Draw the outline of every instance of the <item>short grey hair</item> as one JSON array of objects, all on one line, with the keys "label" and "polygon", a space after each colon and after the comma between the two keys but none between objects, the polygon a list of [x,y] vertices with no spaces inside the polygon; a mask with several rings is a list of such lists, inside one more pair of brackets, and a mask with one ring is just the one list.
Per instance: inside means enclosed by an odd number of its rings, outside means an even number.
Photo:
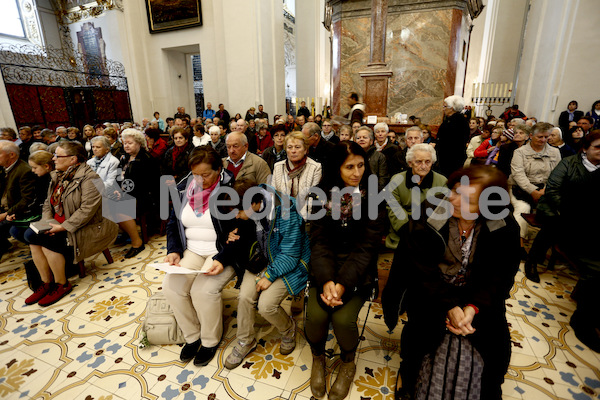
[{"label": "short grey hair", "polygon": [[110,143],[108,139],[104,136],[96,136],[91,139],[91,143],[92,145],[97,142],[100,142],[106,149],[110,149]]},{"label": "short grey hair", "polygon": [[555,126],[551,124],[546,122],[539,122],[533,127],[532,131],[532,135],[535,135],[541,133],[551,132],[551,131],[554,127]]},{"label": "short grey hair", "polygon": [[148,150],[147,145],[147,143],[145,135],[136,129],[132,128],[126,128],[121,134],[121,138],[123,142],[126,139],[132,139],[139,144],[140,144],[141,148]]},{"label": "short grey hair", "polygon": [[360,131],[366,131],[368,132],[371,139],[373,141],[375,140],[374,133],[372,129],[370,127],[363,125],[356,130],[356,134],[357,136]]},{"label": "short grey hair", "polygon": [[376,124],[375,123],[373,130],[376,131],[379,129],[383,128],[386,132],[387,134],[389,131],[389,126],[384,122],[380,122]]},{"label": "short grey hair", "polygon": [[516,132],[517,129],[522,131],[522,132],[526,134],[527,137],[531,136],[532,129],[533,128],[525,124],[520,124],[513,127],[513,132]]},{"label": "short grey hair", "polygon": [[20,150],[18,146],[14,142],[7,140],[0,140],[0,151],[4,152],[5,153],[14,153],[18,158],[20,154]]},{"label": "short grey hair", "polygon": [[407,128],[405,132],[405,137],[408,132],[413,131],[418,132],[421,138],[423,139],[423,132],[421,128],[417,126],[412,126],[408,128]]},{"label": "short grey hair", "polygon": [[525,120],[524,120],[521,118],[514,118],[510,121],[516,126],[516,125],[525,124]]},{"label": "short grey hair", "polygon": [[421,144],[416,144],[409,148],[406,155],[406,162],[412,162],[415,156],[415,152],[428,152],[431,156],[432,165],[437,161],[437,157],[436,152],[434,147],[429,144],[419,143]]},{"label": "short grey hair", "polygon": [[307,130],[309,133],[309,137],[316,135],[321,133],[321,129],[318,124],[317,124],[313,122],[308,122],[303,125],[302,130],[302,131]]},{"label": "short grey hair", "polygon": [[463,97],[457,95],[453,95],[448,97],[444,99],[444,102],[455,111],[459,112],[463,110],[465,106],[465,101]]},{"label": "short grey hair", "polygon": [[218,126],[214,125],[213,125],[209,128],[208,132],[209,134],[216,133],[220,134],[221,132],[220,128]]},{"label": "short grey hair", "polygon": [[243,146],[248,145],[248,140],[245,134],[241,132],[234,131],[234,132],[229,133],[226,137],[226,142],[227,144],[227,140],[233,135],[239,135],[240,141],[240,142],[242,145]]}]

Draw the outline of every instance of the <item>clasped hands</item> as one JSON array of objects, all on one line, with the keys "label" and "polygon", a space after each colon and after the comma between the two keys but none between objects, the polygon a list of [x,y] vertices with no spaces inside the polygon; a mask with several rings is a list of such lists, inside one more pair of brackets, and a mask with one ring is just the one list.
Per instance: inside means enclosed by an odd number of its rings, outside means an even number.
[{"label": "clasped hands", "polygon": [[332,308],[338,306],[343,305],[343,301],[341,299],[345,291],[345,287],[338,283],[334,283],[333,281],[329,281],[323,285],[323,293],[320,294],[321,298],[324,303]]},{"label": "clasped hands", "polygon": [[466,306],[463,308],[456,306],[447,312],[446,324],[446,328],[451,332],[457,335],[465,336],[474,333],[475,331],[471,324],[476,313],[475,309],[470,306]]}]

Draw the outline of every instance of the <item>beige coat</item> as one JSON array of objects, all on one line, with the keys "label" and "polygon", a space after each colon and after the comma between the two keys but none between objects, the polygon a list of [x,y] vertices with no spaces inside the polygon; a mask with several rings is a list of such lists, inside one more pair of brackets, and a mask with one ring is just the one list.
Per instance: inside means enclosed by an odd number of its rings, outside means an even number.
[{"label": "beige coat", "polygon": [[[116,224],[102,216],[102,198],[99,191],[95,185],[103,185],[101,179],[86,163],[82,163],[77,170],[73,179],[64,191],[62,198],[65,220],[61,225],[67,230],[68,244],[74,247],[74,263],[77,263],[108,248],[115,240],[119,229]],[[49,219],[54,218],[54,212],[49,200],[58,178],[54,170],[51,174],[51,182],[46,200],[43,207],[43,219]]]},{"label": "beige coat", "polygon": [[551,172],[558,164],[561,160],[560,152],[558,149],[546,144],[543,150],[539,153],[534,150],[529,143],[515,150],[511,163],[511,175],[509,180],[509,184],[518,186],[527,193],[531,193],[539,188],[535,184],[545,184]]},{"label": "beige coat", "polygon": [[[267,183],[271,171],[267,163],[260,157],[248,151],[245,159],[240,170],[235,178],[235,179],[246,178],[256,181],[258,184]],[[229,163],[228,158],[223,158],[223,166],[226,170]]]},{"label": "beige coat", "polygon": [[[322,173],[322,169],[321,164],[307,157],[305,169],[299,177],[297,177],[294,183],[298,193],[296,199],[299,205],[302,205],[302,209],[298,210],[305,220],[307,218],[309,209],[312,205],[312,199],[307,199],[310,190],[313,186],[317,186],[321,179]],[[272,180],[272,186],[279,191],[291,196],[292,182],[287,173],[285,164],[288,160],[283,160],[274,164]]]}]

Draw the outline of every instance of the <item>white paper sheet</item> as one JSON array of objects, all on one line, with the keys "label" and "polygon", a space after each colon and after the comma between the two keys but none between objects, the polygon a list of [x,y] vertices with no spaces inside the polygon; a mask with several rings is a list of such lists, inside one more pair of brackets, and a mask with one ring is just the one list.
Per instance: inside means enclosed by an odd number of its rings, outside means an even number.
[{"label": "white paper sheet", "polygon": [[192,274],[205,273],[204,271],[198,270],[193,270],[178,266],[174,265],[169,265],[169,263],[156,263],[152,264],[146,264],[150,267],[163,271],[167,273],[176,274]]}]

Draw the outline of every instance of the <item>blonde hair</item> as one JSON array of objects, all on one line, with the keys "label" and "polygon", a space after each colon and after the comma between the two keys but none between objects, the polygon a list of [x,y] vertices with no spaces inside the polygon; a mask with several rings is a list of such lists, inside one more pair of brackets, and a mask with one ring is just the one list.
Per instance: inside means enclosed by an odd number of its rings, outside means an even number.
[{"label": "blonde hair", "polygon": [[294,131],[286,135],[284,144],[285,148],[291,140],[297,140],[301,142],[304,146],[305,150],[308,150],[309,146],[308,140],[307,139],[301,131]]},{"label": "blonde hair", "polygon": [[123,141],[127,138],[131,138],[132,139],[139,144],[140,144],[141,148],[145,149],[146,151],[148,150],[147,143],[146,139],[144,134],[137,130],[133,128],[127,128],[122,132],[121,137]]},{"label": "blonde hair", "polygon": [[40,166],[49,165],[50,165],[52,170],[54,167],[52,160],[53,156],[53,154],[47,151],[43,150],[39,150],[30,154],[28,160]]}]

